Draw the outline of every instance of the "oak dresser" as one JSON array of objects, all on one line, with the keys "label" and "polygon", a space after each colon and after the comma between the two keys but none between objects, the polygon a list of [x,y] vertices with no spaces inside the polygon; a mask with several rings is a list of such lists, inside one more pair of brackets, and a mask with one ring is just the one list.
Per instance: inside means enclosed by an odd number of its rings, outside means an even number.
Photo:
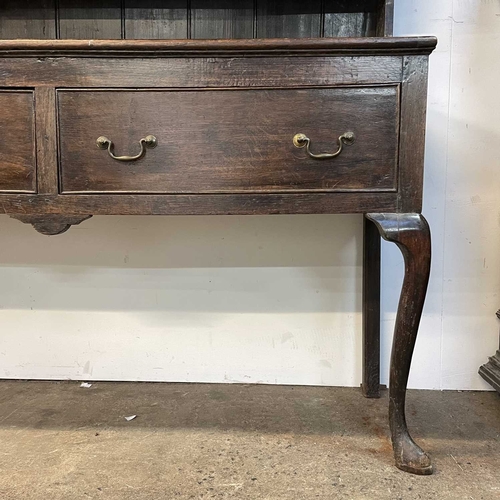
[{"label": "oak dresser", "polygon": [[[390,374],[389,418],[397,467],[419,475],[433,472],[429,456],[410,438],[405,419],[405,394],[412,355],[427,288],[430,265],[430,231],[421,213],[428,56],[437,44],[433,37],[398,38],[360,35],[389,35],[392,2],[370,2],[378,17],[368,16],[371,11],[360,9],[365,24],[344,23],[348,36],[319,37],[325,34],[325,2],[319,13],[323,28],[316,37],[262,38],[253,23],[255,39],[130,40],[94,39],[16,39],[0,41],[0,196],[2,212],[31,225],[42,234],[56,235],[94,215],[259,214],[318,214],[359,213],[365,216],[363,299],[364,358],[363,393],[370,398],[379,396],[380,236],[397,244],[404,256],[406,269],[396,322]],[[64,27],[60,15],[55,17],[57,36]]]}]

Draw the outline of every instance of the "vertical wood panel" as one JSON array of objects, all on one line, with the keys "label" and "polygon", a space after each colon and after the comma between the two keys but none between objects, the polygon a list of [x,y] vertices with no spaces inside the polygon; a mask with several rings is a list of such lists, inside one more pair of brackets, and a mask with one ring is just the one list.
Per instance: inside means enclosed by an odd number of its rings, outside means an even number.
[{"label": "vertical wood panel", "polygon": [[258,38],[273,37],[319,37],[321,33],[321,26],[322,12],[321,0],[312,0],[305,2],[302,0],[291,0],[287,1],[279,0],[272,0],[266,1],[262,0],[257,3],[257,34]]},{"label": "vertical wood panel", "polygon": [[254,0],[191,0],[191,34],[192,38],[205,39],[230,38],[252,38],[254,30]]},{"label": "vertical wood panel", "polygon": [[363,275],[362,298],[362,321],[363,343],[362,356],[363,360],[362,385],[362,390],[365,397],[380,398],[380,278],[381,238],[375,224],[368,219],[364,217],[363,234]]},{"label": "vertical wood panel", "polygon": [[121,4],[121,0],[59,0],[58,20],[59,24],[59,38],[88,39],[118,39],[122,37]]},{"label": "vertical wood panel", "polygon": [[36,131],[37,155],[37,174],[38,192],[44,194],[56,194],[58,190],[57,156],[56,93],[55,88],[42,87],[35,90],[35,109]]},{"label": "vertical wood panel", "polygon": [[280,0],[263,1],[250,0],[129,0],[35,0],[4,0],[0,9],[0,38],[116,38],[145,39],[212,38],[284,37],[347,36],[392,36],[393,12],[393,0],[313,0],[308,3]]},{"label": "vertical wood panel", "polygon": [[380,0],[379,11],[376,34],[378,36],[393,36],[394,6],[394,0]]},{"label": "vertical wood panel", "polygon": [[188,0],[150,0],[148,3],[140,0],[125,0],[125,10],[124,14],[125,20],[125,38],[134,39],[183,39],[187,38],[188,26]]},{"label": "vertical wood panel", "polygon": [[4,39],[27,38],[39,39],[56,38],[56,32],[55,0],[1,0],[0,13],[0,38]]},{"label": "vertical wood panel", "polygon": [[424,164],[427,89],[428,73],[428,56],[413,56],[404,58],[403,69],[403,82],[401,88],[400,148],[399,155],[400,174],[399,183],[399,188],[401,203],[400,209],[404,212],[420,212],[422,207],[423,170]]},{"label": "vertical wood panel", "polygon": [[377,0],[370,0],[366,1],[358,0],[325,0],[324,33],[324,37],[356,37],[375,36],[377,28],[377,23],[378,15],[377,8],[380,2]]}]

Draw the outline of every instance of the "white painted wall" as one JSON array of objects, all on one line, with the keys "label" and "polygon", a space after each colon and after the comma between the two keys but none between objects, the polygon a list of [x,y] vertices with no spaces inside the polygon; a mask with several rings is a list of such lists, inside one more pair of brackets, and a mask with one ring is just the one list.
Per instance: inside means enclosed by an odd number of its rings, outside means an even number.
[{"label": "white painted wall", "polygon": [[[0,377],[15,378],[142,380],[341,385],[359,385],[361,372],[361,216],[177,217],[97,217],[56,238],[39,235],[30,227],[2,215],[0,229],[3,239],[0,251]],[[424,212],[433,227],[433,264],[430,288],[410,379],[411,387],[439,389],[488,389],[476,370],[498,346],[498,325],[494,313],[500,306],[500,146],[500,2],[496,0],[396,0],[395,34],[436,34],[440,44],[431,59]],[[389,351],[403,265],[396,247],[383,243],[383,383],[387,382]]]}]

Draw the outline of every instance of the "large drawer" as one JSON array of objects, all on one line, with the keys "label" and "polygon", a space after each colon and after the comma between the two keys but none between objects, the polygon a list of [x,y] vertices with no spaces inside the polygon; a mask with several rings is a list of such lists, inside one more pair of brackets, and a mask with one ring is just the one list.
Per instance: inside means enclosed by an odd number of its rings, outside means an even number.
[{"label": "large drawer", "polygon": [[[399,117],[399,87],[388,86],[285,89],[80,90],[58,89],[59,154],[60,161],[61,193],[77,193],[200,193],[354,191],[395,191],[397,184],[397,160]],[[300,132],[310,138],[310,150],[313,154],[335,152],[338,148],[338,137],[347,132],[354,133],[354,144],[345,144],[340,154],[330,159],[316,159],[309,156],[305,148],[296,148],[292,138]],[[97,148],[96,141],[101,135],[113,143],[111,150]],[[139,141],[149,135],[157,137],[157,147],[147,148]],[[124,161],[113,159],[109,153],[119,156],[136,156],[143,148],[145,153],[139,159]]]},{"label": "large drawer", "polygon": [[27,90],[0,90],[0,192],[24,192],[31,193],[36,192],[36,156],[34,118],[34,100],[33,91]]}]

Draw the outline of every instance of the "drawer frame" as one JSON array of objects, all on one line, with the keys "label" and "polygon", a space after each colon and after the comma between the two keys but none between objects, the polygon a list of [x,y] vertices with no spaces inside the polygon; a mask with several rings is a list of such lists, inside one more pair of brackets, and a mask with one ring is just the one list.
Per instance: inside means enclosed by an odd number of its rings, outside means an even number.
[{"label": "drawer frame", "polygon": [[[232,87],[188,88],[61,88],[56,89],[56,99],[58,127],[58,159],[59,193],[66,195],[84,194],[89,195],[174,195],[243,194],[265,195],[270,194],[293,194],[346,193],[395,193],[398,189],[398,156],[400,124],[400,84],[380,84],[378,85],[320,86],[278,87],[246,87],[238,86]],[[281,187],[245,189],[241,188],[207,189],[150,190],[142,188],[132,189],[97,189],[79,190],[66,187],[64,183],[65,166],[62,161],[63,153],[63,116],[66,111],[61,98],[71,92],[91,94],[109,92],[112,99],[118,93],[137,93],[140,100],[140,93],[149,94],[154,92],[163,93],[192,92],[197,94],[219,92],[241,92],[239,100],[244,101],[246,92],[266,91],[277,92],[293,90],[337,90],[344,91],[370,89],[389,89],[395,93],[396,116],[393,129],[396,141],[396,154],[390,158],[394,160],[392,186],[384,187],[369,186],[359,187],[334,186],[327,188],[316,187],[302,188],[289,188]],[[301,164],[302,169],[319,170],[323,167],[333,170],[337,168],[337,159],[323,161],[309,160],[304,150],[300,154],[306,160]],[[106,155],[100,155],[99,161],[104,160],[105,168],[115,168],[118,173],[122,167],[126,171],[131,168],[140,174],[145,165],[128,162],[122,164],[109,161]],[[160,143],[164,144],[166,139],[158,130],[153,123],[145,127],[141,132],[137,131],[137,138],[150,132],[156,134]],[[331,128],[332,143],[325,147],[336,148],[335,133],[343,131],[335,125]],[[292,144],[291,135],[280,137],[291,149],[298,153]],[[90,139],[86,147],[95,153],[95,141]],[[191,156],[193,154],[190,144],[186,148]],[[359,147],[361,141],[357,140],[353,148]],[[201,169],[200,175],[207,175],[206,170]],[[88,150],[84,148],[80,154],[87,154]],[[191,162],[195,165],[197,156],[195,155]],[[156,155],[158,150],[156,149],[149,154]],[[164,169],[171,165],[165,162]],[[175,122],[171,125],[175,130]],[[342,100],[335,96],[338,102]],[[315,149],[320,147],[315,143]],[[273,164],[272,168],[280,163]],[[343,126],[349,128],[349,124]],[[300,125],[295,131],[299,131]],[[346,151],[351,150],[347,146]]]},{"label": "drawer frame", "polygon": [[[38,147],[37,194],[0,194],[4,214],[34,213],[83,215],[118,214],[234,214],[324,213],[420,212],[422,204],[424,142],[428,54],[433,50],[437,40],[432,37],[408,38],[268,40],[218,40],[142,41],[24,40],[0,41],[0,87],[33,87],[35,91]],[[120,88],[163,88],[266,87],[303,88],[318,86],[400,85],[400,123],[398,165],[398,186],[396,192],[267,193],[175,194],[60,194],[58,167],[56,93],[57,88],[116,88],[118,81]]]},{"label": "drawer frame", "polygon": [[[26,97],[30,100],[30,108],[26,110],[29,117],[29,121],[26,125],[25,129],[26,135],[30,137],[29,141],[29,145],[22,141],[20,136],[15,133],[11,127],[8,127],[7,134],[9,139],[4,139],[5,143],[9,149],[6,155],[9,161],[13,156],[16,158],[20,151],[25,155],[29,153],[31,154],[32,165],[22,165],[22,168],[28,167],[28,172],[17,173],[8,180],[10,187],[4,186],[0,180],[0,194],[36,194],[38,189],[37,182],[37,123],[34,88],[25,87],[13,88],[6,87],[6,88],[0,86],[0,95],[10,101],[7,96],[11,95],[15,97],[22,95]],[[10,121],[11,124],[20,122],[23,126],[18,107],[11,107],[8,105],[6,111],[1,109],[2,119],[6,116]],[[30,179],[31,188],[21,186],[22,183],[26,184],[27,179]],[[0,122],[0,134],[4,135],[2,128]],[[6,170],[2,174],[10,177]],[[18,159],[17,167],[21,166]],[[21,184],[17,184],[20,180]]]}]

